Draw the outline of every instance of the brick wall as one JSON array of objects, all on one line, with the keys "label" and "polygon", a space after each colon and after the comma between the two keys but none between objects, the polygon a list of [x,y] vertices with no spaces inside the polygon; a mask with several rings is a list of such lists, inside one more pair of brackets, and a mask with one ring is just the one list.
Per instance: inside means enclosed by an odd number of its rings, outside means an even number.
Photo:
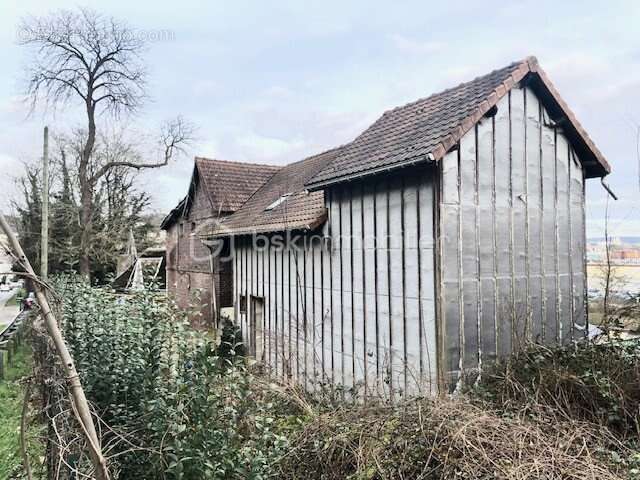
[{"label": "brick wall", "polygon": [[211,292],[215,281],[216,296],[218,308],[233,305],[233,296],[232,283],[233,275],[231,263],[214,259],[214,274],[211,273],[211,265],[210,250],[200,239],[199,235],[215,218],[212,214],[212,208],[209,201],[204,192],[197,188],[190,210],[187,215],[180,219],[168,229],[166,239],[167,261],[167,289],[169,294],[173,296],[180,307],[186,308],[193,304],[197,301],[197,313],[193,315],[192,320],[194,326],[205,328],[212,325]]}]

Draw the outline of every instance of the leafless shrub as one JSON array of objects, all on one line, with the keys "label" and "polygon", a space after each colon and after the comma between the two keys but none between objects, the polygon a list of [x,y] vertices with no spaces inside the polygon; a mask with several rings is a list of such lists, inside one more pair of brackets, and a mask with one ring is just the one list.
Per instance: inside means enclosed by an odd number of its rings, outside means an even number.
[{"label": "leafless shrub", "polygon": [[291,449],[280,465],[281,478],[356,479],[452,479],[599,479],[622,479],[616,467],[598,459],[600,449],[618,441],[607,432],[589,424],[573,421],[539,420],[535,422],[516,416],[502,416],[486,408],[462,399],[416,401],[396,408],[382,407],[344,409],[318,416],[292,440]]}]

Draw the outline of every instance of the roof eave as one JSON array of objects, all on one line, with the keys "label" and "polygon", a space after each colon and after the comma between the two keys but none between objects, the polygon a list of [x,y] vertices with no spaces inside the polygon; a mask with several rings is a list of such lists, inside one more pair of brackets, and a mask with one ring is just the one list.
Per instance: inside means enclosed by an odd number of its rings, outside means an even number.
[{"label": "roof eave", "polygon": [[324,211],[311,222],[304,224],[294,225],[288,228],[276,225],[233,230],[206,233],[200,236],[201,238],[210,239],[218,239],[222,238],[263,234],[293,231],[300,231],[307,232],[314,231],[321,227],[328,219],[328,213],[325,208]]},{"label": "roof eave", "polygon": [[176,223],[178,217],[183,210],[184,212],[184,207],[187,197],[184,197],[178,204],[174,209],[173,208],[162,221],[160,225],[160,230],[167,230]]},{"label": "roof eave", "polygon": [[569,131],[572,142],[577,147],[578,155],[584,165],[586,178],[607,176],[611,171],[610,165],[583,128],[571,110],[561,97],[555,87],[539,64],[535,57],[528,57],[484,100],[479,104],[469,116],[465,118],[457,128],[440,141],[429,154],[391,165],[342,176],[338,176],[315,182],[310,182],[306,186],[310,191],[319,190],[335,184],[342,183],[369,176],[387,172],[426,161],[438,161],[457,144],[464,135],[512,89],[529,75],[533,82],[538,88],[537,93],[543,95],[560,116],[567,119],[566,126]]},{"label": "roof eave", "polygon": [[435,161],[431,154],[422,155],[400,162],[390,165],[351,174],[340,177],[334,180],[330,179],[325,181],[310,183],[304,186],[310,191],[318,191],[330,186],[354,181],[377,175],[382,173],[393,172],[406,168],[420,164],[429,163]]}]

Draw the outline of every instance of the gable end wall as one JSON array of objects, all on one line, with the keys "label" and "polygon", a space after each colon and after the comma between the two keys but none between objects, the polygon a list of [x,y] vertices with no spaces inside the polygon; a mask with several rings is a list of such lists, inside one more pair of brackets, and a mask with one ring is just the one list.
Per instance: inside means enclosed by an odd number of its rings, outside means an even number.
[{"label": "gable end wall", "polygon": [[[212,325],[212,287],[215,281],[215,288],[217,296],[217,306],[222,307],[232,306],[233,298],[232,271],[230,262],[221,262],[218,258],[214,260],[214,274],[211,273],[210,250],[203,244],[198,235],[208,224],[215,217],[210,201],[203,188],[198,184],[195,190],[195,194],[189,211],[186,215],[179,217],[173,225],[167,230],[167,289],[181,308],[190,308],[196,297],[201,307],[198,314],[191,319],[194,325],[203,327]],[[180,224],[184,225],[181,234]],[[194,225],[196,230],[191,230]]]},{"label": "gable end wall", "polygon": [[473,375],[484,362],[508,355],[529,340],[548,344],[563,343],[586,335],[584,177],[583,168],[561,129],[553,127],[545,110],[531,89],[516,87],[498,103],[496,117],[483,119],[462,138],[457,149],[448,153],[441,161],[439,199],[440,256],[439,311],[441,332],[440,339],[444,362],[442,369],[445,379],[455,384],[462,372]]}]

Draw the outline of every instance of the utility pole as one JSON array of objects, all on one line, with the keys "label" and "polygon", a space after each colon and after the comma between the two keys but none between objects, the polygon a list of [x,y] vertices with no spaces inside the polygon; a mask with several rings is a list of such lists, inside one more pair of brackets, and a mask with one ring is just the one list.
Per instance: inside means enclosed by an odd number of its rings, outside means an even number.
[{"label": "utility pole", "polygon": [[48,149],[48,127],[44,126],[43,160],[42,211],[41,228],[41,267],[40,271],[42,280],[46,281],[48,277],[48,247],[49,241],[48,234],[49,230],[48,226],[49,210],[49,172]]}]

